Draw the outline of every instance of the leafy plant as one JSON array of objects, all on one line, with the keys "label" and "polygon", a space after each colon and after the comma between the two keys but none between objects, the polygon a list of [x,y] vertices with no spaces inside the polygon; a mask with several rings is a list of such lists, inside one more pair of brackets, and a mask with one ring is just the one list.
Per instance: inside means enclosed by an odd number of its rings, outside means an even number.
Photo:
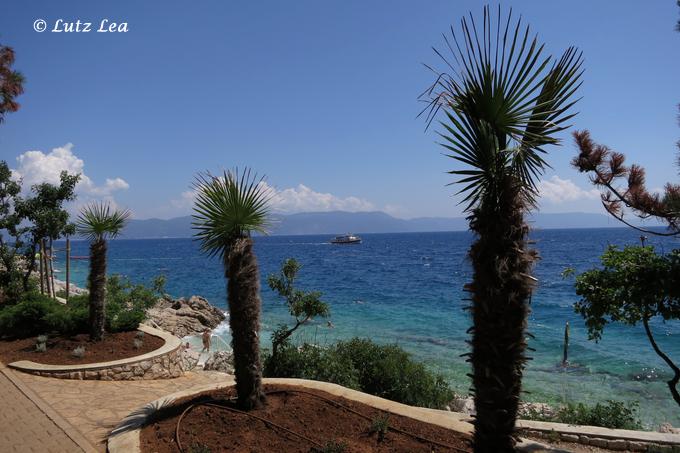
[{"label": "leafy plant", "polygon": [[81,346],[80,346],[73,349],[71,354],[73,357],[80,358],[84,357],[86,351],[85,347]]},{"label": "leafy plant", "polygon": [[672,396],[676,403],[680,406],[680,394],[676,386],[680,381],[680,369],[667,354],[662,351],[654,338],[649,322],[652,317],[659,316],[665,321],[680,320],[680,250],[674,250],[666,255],[657,255],[652,247],[637,247],[629,246],[621,250],[614,246],[609,246],[601,258],[602,268],[587,271],[576,278],[576,293],[582,298],[574,306],[576,312],[582,315],[585,320],[590,339],[599,340],[606,325],[611,322],[619,322],[633,326],[642,323],[650,343],[655,352],[673,371],[674,375],[667,383]]},{"label": "leafy plant", "polygon": [[37,342],[35,348],[36,352],[42,353],[46,352],[47,348],[47,344],[43,342]]},{"label": "leafy plant", "polygon": [[368,340],[356,338],[348,341],[342,341],[327,348],[306,344],[296,347],[290,344],[283,345],[277,357],[265,354],[264,376],[269,377],[280,377],[310,379],[335,383],[388,399],[411,405],[436,408],[444,408],[453,398],[454,394],[446,382],[442,377],[431,372],[422,364],[412,360],[407,352],[395,345],[379,345]]},{"label": "leafy plant", "polygon": [[593,406],[586,405],[582,403],[570,403],[560,408],[551,416],[534,409],[528,410],[523,417],[529,420],[545,421],[552,422],[578,425],[603,427],[613,429],[623,429],[638,430],[643,428],[637,414],[638,410],[638,402],[632,402],[626,403],[612,400],[608,400],[602,403],[598,403]]},{"label": "leafy plant", "polygon": [[209,447],[203,444],[192,444],[189,448],[189,453],[211,453],[211,451]]},{"label": "leafy plant", "polygon": [[133,345],[134,349],[138,349],[142,348],[143,344],[144,344],[143,341],[137,338],[136,337],[133,341]]},{"label": "leafy plant", "polygon": [[374,418],[369,429],[369,434],[377,434],[378,438],[378,442],[383,442],[389,430],[389,414],[385,414]]},{"label": "leafy plant", "polygon": [[296,288],[295,283],[298,273],[302,266],[295,258],[290,258],[284,261],[278,274],[271,274],[268,278],[268,284],[270,288],[284,298],[290,313],[295,318],[295,324],[292,328],[285,325],[279,326],[272,335],[272,345],[273,355],[277,355],[278,350],[280,346],[289,340],[289,339],[297,329],[316,317],[328,317],[330,314],[330,309],[327,303],[320,300],[322,293],[315,291],[306,292]]}]

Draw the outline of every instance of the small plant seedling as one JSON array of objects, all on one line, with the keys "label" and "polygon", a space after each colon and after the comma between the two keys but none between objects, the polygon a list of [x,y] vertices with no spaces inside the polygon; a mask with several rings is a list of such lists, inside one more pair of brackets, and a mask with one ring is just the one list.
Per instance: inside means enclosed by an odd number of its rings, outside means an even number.
[{"label": "small plant seedling", "polygon": [[85,353],[85,347],[81,346],[80,346],[73,349],[72,354],[73,357],[80,358],[84,357]]},{"label": "small plant seedling", "polygon": [[369,434],[377,433],[378,437],[378,442],[384,441],[386,435],[389,430],[389,415],[385,414],[374,419],[373,420],[371,426],[369,429]]},{"label": "small plant seedling", "polygon": [[48,336],[46,335],[39,335],[36,340],[38,344],[39,343],[46,343],[48,339]]},{"label": "small plant seedling", "polygon": [[311,451],[314,453],[345,453],[348,449],[348,445],[344,442],[328,441],[323,448],[315,448]]},{"label": "small plant seedling", "polygon": [[134,349],[140,349],[143,345],[143,341],[137,338],[136,337],[133,341],[133,345]]},{"label": "small plant seedling", "polygon": [[40,342],[36,344],[36,352],[38,352],[42,353],[46,352],[47,347],[46,343],[42,342],[41,344]]},{"label": "small plant seedling", "polygon": [[211,451],[206,445],[202,444],[192,444],[189,449],[189,453],[211,453]]},{"label": "small plant seedling", "polygon": [[143,340],[145,336],[145,333],[142,331],[137,331],[135,335],[135,338],[141,340]]}]

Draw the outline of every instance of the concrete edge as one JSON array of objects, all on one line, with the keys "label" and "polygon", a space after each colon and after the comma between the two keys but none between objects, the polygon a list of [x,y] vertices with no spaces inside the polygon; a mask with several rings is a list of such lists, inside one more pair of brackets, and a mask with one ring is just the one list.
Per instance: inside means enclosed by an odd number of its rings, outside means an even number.
[{"label": "concrete edge", "polygon": [[[473,428],[471,424],[462,420],[461,414],[450,412],[440,413],[440,411],[434,412],[428,409],[415,407],[395,402],[330,383],[300,379],[274,378],[264,378],[263,384],[291,385],[324,391],[335,396],[343,397],[349,400],[365,404],[384,411],[432,424],[467,435],[471,435]],[[145,422],[147,417],[144,413],[182,398],[204,392],[233,386],[235,384],[223,383],[195,387],[168,395],[149,403],[128,415],[112,432],[113,433],[108,439],[108,453],[141,453],[140,434],[140,428]],[[137,426],[134,429],[117,433],[125,425]]]},{"label": "concrete edge", "polygon": [[523,420],[518,420],[516,424],[516,428],[544,432],[548,433],[553,432],[561,434],[581,435],[611,440],[624,440],[628,441],[671,445],[680,445],[680,434],[662,433],[650,431],[639,431],[577,425],[572,425],[560,423],[546,422]]},{"label": "concrete edge", "polygon": [[62,417],[50,406],[46,403],[35,393],[14,373],[8,368],[4,364],[0,363],[0,372],[16,386],[19,390],[22,393],[37,406],[39,410],[43,413],[77,445],[86,453],[97,453],[99,450],[92,445],[84,436],[81,432]]},{"label": "concrete edge", "polygon": [[153,351],[137,356],[106,362],[72,365],[55,365],[41,364],[25,360],[18,361],[8,364],[8,367],[21,371],[30,373],[41,372],[67,372],[97,370],[114,367],[127,365],[155,358],[172,352],[181,346],[182,342],[180,339],[169,333],[146,325],[140,324],[138,330],[154,336],[159,337],[165,341],[164,345]]}]

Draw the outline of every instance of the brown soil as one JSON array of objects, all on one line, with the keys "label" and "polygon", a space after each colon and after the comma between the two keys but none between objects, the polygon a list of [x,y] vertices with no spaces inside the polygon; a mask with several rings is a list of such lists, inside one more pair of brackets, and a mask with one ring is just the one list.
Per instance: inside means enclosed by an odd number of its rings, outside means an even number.
[{"label": "brown soil", "polygon": [[[161,409],[153,415],[154,420],[141,430],[141,448],[143,452],[170,453],[197,451],[228,452],[286,453],[290,452],[307,453],[318,451],[332,441],[346,444],[345,453],[364,452],[471,452],[470,440],[466,435],[434,425],[382,411],[367,405],[355,402],[320,391],[299,387],[279,385],[267,385],[264,389],[268,394],[266,407],[247,413],[273,423],[269,424],[245,414],[219,407],[197,404],[186,413],[180,422],[179,437],[183,450],[179,449],[175,438],[177,424],[181,413],[193,403],[211,401],[216,404],[233,408],[234,388],[208,392],[176,402],[172,407]],[[370,433],[373,421],[388,415],[389,430],[381,442],[377,433]]]},{"label": "brown soil", "polygon": [[[139,349],[135,349],[134,342],[137,331],[115,333],[107,333],[101,342],[90,342],[88,334],[81,334],[74,336],[60,336],[48,337],[46,352],[36,352],[36,337],[18,340],[0,341],[0,361],[7,364],[20,360],[27,360],[43,364],[63,365],[105,362],[137,356],[157,349],[164,345],[164,340],[155,336],[146,334],[141,338],[142,344]],[[82,358],[74,357],[72,353],[74,349],[81,346],[85,348],[85,353]]]}]

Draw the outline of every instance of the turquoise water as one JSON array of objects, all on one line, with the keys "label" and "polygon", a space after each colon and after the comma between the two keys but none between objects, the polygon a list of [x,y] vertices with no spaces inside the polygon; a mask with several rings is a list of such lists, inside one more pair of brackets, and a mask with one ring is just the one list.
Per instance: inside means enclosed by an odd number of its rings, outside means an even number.
[{"label": "turquoise water", "polygon": [[[270,332],[280,323],[289,321],[284,305],[266,286],[266,275],[276,272],[283,259],[294,256],[303,266],[299,281],[301,288],[323,291],[325,300],[331,304],[333,329],[321,321],[306,328],[301,337],[323,344],[354,336],[367,337],[380,342],[399,344],[445,376],[460,393],[468,392],[467,364],[458,356],[467,351],[466,332],[471,320],[463,310],[463,284],[469,280],[471,271],[466,255],[472,236],[466,232],[441,233],[365,234],[361,245],[339,246],[328,244],[329,236],[289,236],[257,237],[255,243],[263,278],[263,342],[268,345]],[[576,300],[572,280],[563,280],[560,273],[569,265],[582,272],[595,265],[607,244],[638,244],[640,235],[630,229],[548,230],[532,232],[541,256],[535,272],[539,285],[532,299],[529,330],[536,338],[529,343],[535,349],[525,374],[525,400],[546,402],[581,401],[591,403],[608,399],[639,401],[642,420],[651,427],[665,421],[680,426],[680,410],[672,400],[665,382],[670,374],[663,362],[654,354],[641,327],[608,326],[600,343],[588,341],[583,321],[571,306]],[[222,269],[218,261],[206,258],[191,239],[112,240],[109,250],[109,272],[127,275],[135,282],[148,282],[160,272],[168,277],[167,291],[174,296],[202,295],[218,306],[226,309],[226,292]],[[680,323],[654,322],[653,329],[660,346],[680,362]],[[567,320],[571,326],[570,361],[577,366],[565,372],[560,366],[564,325]],[[73,279],[77,285],[85,285],[88,261],[73,261]],[[680,247],[678,240],[653,237],[647,242],[662,250]],[[87,255],[87,242],[74,241],[72,255]],[[228,329],[218,329],[228,343]]]}]

